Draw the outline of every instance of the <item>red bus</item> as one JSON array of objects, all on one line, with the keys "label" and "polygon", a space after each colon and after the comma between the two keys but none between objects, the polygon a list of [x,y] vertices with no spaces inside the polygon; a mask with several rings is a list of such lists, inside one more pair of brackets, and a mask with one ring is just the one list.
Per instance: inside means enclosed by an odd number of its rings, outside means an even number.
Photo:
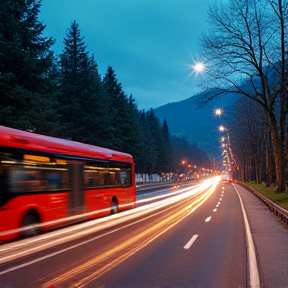
[{"label": "red bus", "polygon": [[135,170],[133,159],[131,155],[99,147],[73,141],[37,134],[0,126],[0,241],[8,240],[22,236],[31,236],[37,234],[42,230],[46,230],[81,219],[81,221],[100,217],[135,207],[136,199]]}]

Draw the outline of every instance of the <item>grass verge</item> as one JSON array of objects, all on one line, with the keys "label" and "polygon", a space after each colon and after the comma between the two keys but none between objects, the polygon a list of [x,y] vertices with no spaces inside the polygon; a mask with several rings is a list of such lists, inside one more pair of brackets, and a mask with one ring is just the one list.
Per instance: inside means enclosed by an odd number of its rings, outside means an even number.
[{"label": "grass verge", "polygon": [[276,193],[275,195],[275,187],[265,187],[261,184],[260,184],[253,182],[240,182],[240,181],[237,183],[250,187],[254,189],[260,193],[264,196],[280,206],[287,210],[288,210],[288,194],[284,193]]}]

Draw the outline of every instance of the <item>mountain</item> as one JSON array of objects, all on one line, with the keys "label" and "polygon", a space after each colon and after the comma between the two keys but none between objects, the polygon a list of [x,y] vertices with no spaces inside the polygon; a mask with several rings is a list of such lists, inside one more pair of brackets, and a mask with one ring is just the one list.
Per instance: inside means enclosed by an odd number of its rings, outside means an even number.
[{"label": "mountain", "polygon": [[[163,105],[155,109],[154,112],[161,122],[166,119],[169,129],[170,134],[179,137],[183,137],[192,143],[196,144],[198,147],[206,152],[210,158],[219,158],[221,154],[220,149],[220,144],[221,132],[217,131],[220,125],[227,125],[227,122],[233,114],[233,107],[238,96],[236,94],[228,93],[218,96],[204,105],[200,103],[200,98],[204,98],[217,93],[217,89],[211,89],[193,96],[188,99]],[[215,116],[215,108],[221,108],[225,112],[220,116]]]},{"label": "mountain", "polygon": [[[232,119],[234,114],[234,109],[237,99],[241,100],[241,95],[234,93],[224,93],[217,97],[213,100],[208,102],[204,106],[199,104],[199,99],[206,99],[216,94],[220,91],[216,88],[213,89],[208,89],[185,100],[164,105],[155,109],[154,112],[161,122],[166,119],[169,129],[170,134],[180,137],[183,137],[192,143],[196,144],[198,147],[206,152],[210,158],[221,158],[220,145],[219,141],[221,137],[221,132],[218,131],[218,127],[222,124],[225,128],[229,126],[229,119]],[[251,78],[245,78],[238,84],[241,90],[244,91],[250,95],[255,95],[255,87],[258,93],[260,93],[262,89],[261,81],[257,73]],[[279,81],[279,76],[275,67],[280,68],[280,61],[271,66],[267,67],[263,71],[272,87],[275,87]],[[215,116],[214,111],[218,108],[223,108],[224,114],[220,116]],[[230,92],[234,90],[232,85]]]}]

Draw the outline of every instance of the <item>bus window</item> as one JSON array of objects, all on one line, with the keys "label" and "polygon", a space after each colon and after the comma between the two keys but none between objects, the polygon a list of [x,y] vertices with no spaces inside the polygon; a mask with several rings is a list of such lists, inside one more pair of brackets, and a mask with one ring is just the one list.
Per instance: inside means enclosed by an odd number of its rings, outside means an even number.
[{"label": "bus window", "polygon": [[68,189],[68,173],[67,169],[56,170],[58,168],[36,167],[26,168],[22,166],[14,166],[11,170],[11,176],[10,180],[11,188],[11,192],[19,193],[30,192],[36,192],[66,189]]},{"label": "bus window", "polygon": [[108,173],[105,173],[104,181],[105,185],[112,185],[116,184],[115,181],[115,177],[112,176],[115,176],[111,173],[107,172]]},{"label": "bus window", "polygon": [[95,164],[90,164],[85,166],[84,167],[85,187],[111,186],[122,187],[132,187],[131,175],[132,171],[130,168],[125,168],[114,166],[116,167],[105,167]]}]

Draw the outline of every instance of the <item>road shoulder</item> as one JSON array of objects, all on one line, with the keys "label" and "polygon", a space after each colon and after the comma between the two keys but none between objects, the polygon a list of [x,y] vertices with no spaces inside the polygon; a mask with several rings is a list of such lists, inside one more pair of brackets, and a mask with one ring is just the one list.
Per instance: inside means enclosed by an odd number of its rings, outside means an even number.
[{"label": "road shoulder", "polygon": [[260,277],[261,287],[269,288],[270,287],[280,288],[288,287],[288,275],[287,271],[288,263],[288,228],[283,224],[273,215],[265,204],[256,196],[238,184],[235,184],[243,202],[247,215],[253,238],[255,247],[258,266]]}]

